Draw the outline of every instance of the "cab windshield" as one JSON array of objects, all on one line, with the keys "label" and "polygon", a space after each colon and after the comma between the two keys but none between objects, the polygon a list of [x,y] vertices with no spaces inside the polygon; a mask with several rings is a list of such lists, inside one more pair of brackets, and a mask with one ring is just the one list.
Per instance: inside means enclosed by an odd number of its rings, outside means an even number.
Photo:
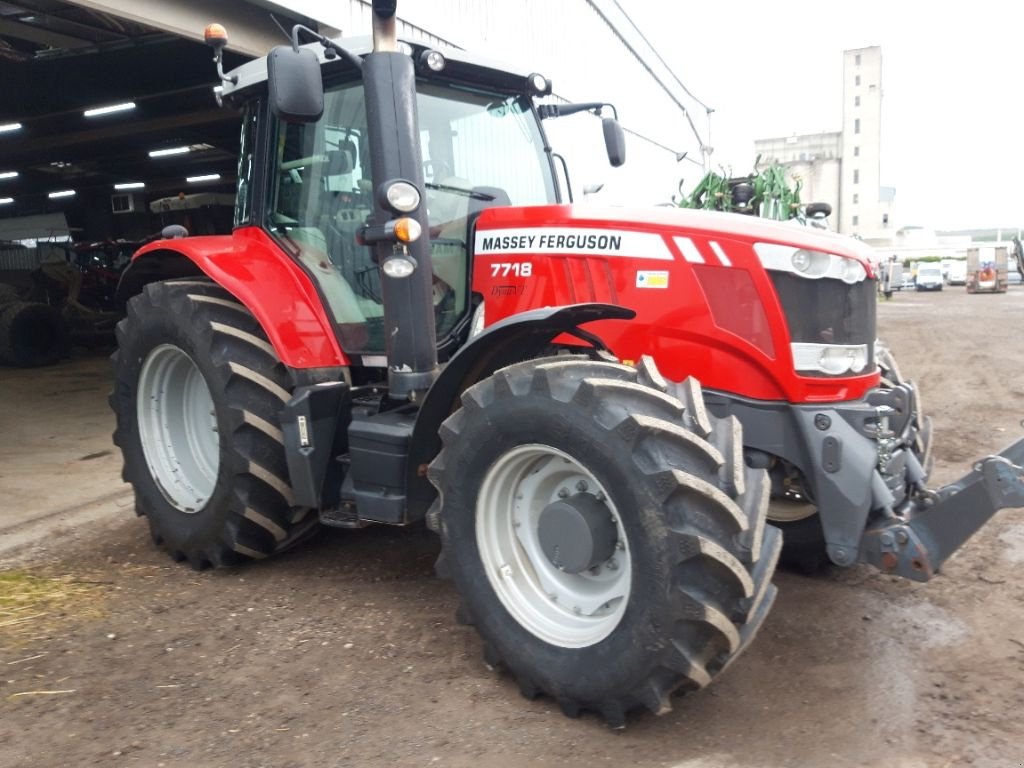
[{"label": "cab windshield", "polygon": [[[346,352],[384,352],[383,317],[379,271],[370,248],[356,245],[355,234],[372,210],[372,185],[362,83],[352,82],[326,88],[324,116],[314,124],[278,124],[268,212],[269,227],[287,242],[320,287],[336,322]],[[467,311],[469,297],[468,240],[473,216],[488,207],[535,205],[556,202],[553,180],[537,123],[527,97],[500,95],[420,83],[418,87],[419,124],[434,275],[434,306],[438,341],[447,337]]]}]

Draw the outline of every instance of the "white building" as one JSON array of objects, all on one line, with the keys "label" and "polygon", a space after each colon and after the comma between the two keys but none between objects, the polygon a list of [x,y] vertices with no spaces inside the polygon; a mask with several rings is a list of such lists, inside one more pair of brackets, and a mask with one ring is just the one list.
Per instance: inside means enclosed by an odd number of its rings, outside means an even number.
[{"label": "white building", "polygon": [[755,152],[762,156],[762,164],[774,160],[783,164],[791,176],[803,180],[801,199],[807,202],[828,202],[833,208],[832,223],[841,233],[858,236],[872,243],[884,244],[891,241],[896,230],[893,212],[896,189],[880,185],[882,81],[882,54],[879,46],[844,51],[842,127],[840,131],[760,140],[755,142]]}]

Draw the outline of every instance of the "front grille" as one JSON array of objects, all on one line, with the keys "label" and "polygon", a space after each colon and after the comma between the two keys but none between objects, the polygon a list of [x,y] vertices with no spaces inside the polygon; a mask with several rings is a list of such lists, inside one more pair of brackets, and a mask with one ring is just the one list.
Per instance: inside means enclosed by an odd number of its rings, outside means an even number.
[{"label": "front grille", "polygon": [[874,368],[873,349],[876,333],[876,280],[867,279],[851,284],[835,279],[809,279],[787,272],[768,270],[786,317],[791,342],[821,344],[854,345],[867,344],[869,352],[868,371]]}]

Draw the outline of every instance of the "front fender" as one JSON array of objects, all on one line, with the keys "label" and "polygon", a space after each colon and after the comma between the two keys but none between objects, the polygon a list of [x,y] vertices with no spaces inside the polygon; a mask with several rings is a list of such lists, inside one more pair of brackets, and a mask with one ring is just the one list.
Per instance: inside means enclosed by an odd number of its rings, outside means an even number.
[{"label": "front fender", "polygon": [[206,275],[242,303],[258,320],[281,361],[293,369],[329,368],[349,365],[348,360],[338,342],[332,322],[312,280],[264,231],[256,227],[237,228],[230,236],[193,237],[147,244],[134,255],[132,263],[122,276],[118,291],[118,301],[125,302],[148,282],[200,274]]},{"label": "front fender", "polygon": [[423,517],[437,493],[426,478],[426,466],[442,448],[439,433],[441,423],[458,407],[460,394],[471,385],[508,365],[538,357],[559,335],[576,331],[581,324],[601,320],[628,320],[636,316],[633,310],[612,304],[588,303],[532,310],[507,317],[491,326],[460,349],[447,364],[424,398],[414,428],[407,470],[407,523]]}]

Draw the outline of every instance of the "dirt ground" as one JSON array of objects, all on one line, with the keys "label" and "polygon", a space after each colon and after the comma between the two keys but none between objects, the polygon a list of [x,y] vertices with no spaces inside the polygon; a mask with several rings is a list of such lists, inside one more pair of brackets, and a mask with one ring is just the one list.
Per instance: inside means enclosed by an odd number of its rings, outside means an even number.
[{"label": "dirt ground", "polygon": [[[619,765],[682,768],[886,765],[900,768],[1017,767],[1024,765],[1024,589],[1017,571],[1024,563],[1024,511],[1001,512],[929,585],[909,584],[858,566],[812,578],[780,572],[776,607],[752,648],[721,679],[699,694],[676,699],[668,716],[634,715],[624,731],[611,731],[594,715],[567,720],[550,700],[526,701],[508,677],[484,667],[476,633],[454,622],[455,590],[432,575],[437,539],[425,530],[330,531],[297,551],[243,569],[194,573],[153,550],[145,527],[120,497],[83,525],[58,516],[5,563],[39,575],[61,576],[81,594],[16,625],[0,626],[0,766],[229,766],[234,767]],[[1024,433],[1024,352],[1014,333],[1024,312],[1024,289],[1000,296],[968,296],[961,288],[936,294],[900,294],[880,307],[880,336],[890,342],[904,370],[923,385],[925,406],[936,420],[937,481],[953,480],[976,458],[998,450]],[[57,408],[59,399],[42,395],[23,409],[4,411],[3,434],[23,434],[39,408]],[[75,456],[54,454],[49,485],[73,500],[85,484],[67,470]],[[96,425],[109,432],[104,390],[93,381]],[[21,504],[26,490],[4,475],[1,498]],[[107,494],[119,490],[117,470],[103,463],[95,471],[108,477]],[[82,361],[72,366],[87,378],[104,369],[105,362]],[[1,371],[0,392],[9,386],[11,371]]]}]

